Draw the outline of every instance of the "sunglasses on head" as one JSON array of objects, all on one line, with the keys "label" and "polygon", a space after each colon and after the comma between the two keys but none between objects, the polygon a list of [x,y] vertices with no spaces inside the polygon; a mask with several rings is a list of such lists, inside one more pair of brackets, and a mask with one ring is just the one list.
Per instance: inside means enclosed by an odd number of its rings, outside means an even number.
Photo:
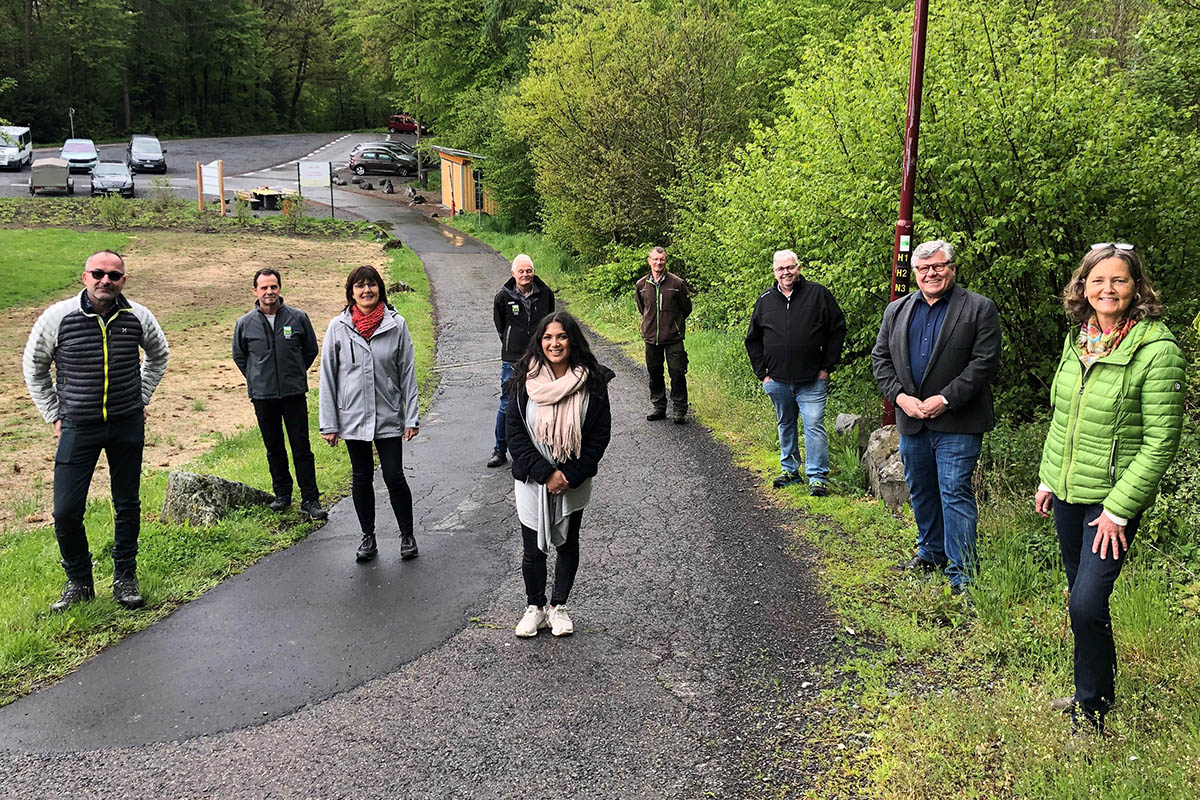
[{"label": "sunglasses on head", "polygon": [[1133,244],[1121,242],[1100,242],[1089,245],[1091,250],[1097,250],[1112,247],[1121,251],[1133,251],[1135,248]]},{"label": "sunglasses on head", "polygon": [[93,269],[88,272],[93,279],[98,281],[107,276],[111,282],[117,282],[124,278],[125,274],[120,271],[107,271],[99,269]]}]

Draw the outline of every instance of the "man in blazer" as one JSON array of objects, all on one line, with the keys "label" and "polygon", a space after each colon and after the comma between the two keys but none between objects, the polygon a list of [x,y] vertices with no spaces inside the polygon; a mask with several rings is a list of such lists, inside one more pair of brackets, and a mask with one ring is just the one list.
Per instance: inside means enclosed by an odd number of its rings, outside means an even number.
[{"label": "man in blazer", "polygon": [[1001,344],[997,308],[992,300],[956,285],[955,249],[948,242],[937,240],[920,244],[912,254],[912,270],[919,290],[888,305],[872,354],[873,375],[884,396],[895,405],[901,455],[919,534],[916,555],[901,568],[929,572],[943,569],[950,578],[952,594],[961,594],[973,576],[976,564],[977,507],[971,479],[981,448],[983,433],[995,427],[991,383],[998,372]]}]

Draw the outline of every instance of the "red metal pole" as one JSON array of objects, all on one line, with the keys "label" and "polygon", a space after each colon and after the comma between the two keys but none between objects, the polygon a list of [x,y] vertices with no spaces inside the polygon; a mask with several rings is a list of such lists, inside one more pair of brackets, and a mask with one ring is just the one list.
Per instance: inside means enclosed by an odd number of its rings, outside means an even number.
[{"label": "red metal pole", "polygon": [[[910,272],[913,226],[913,213],[921,102],[922,95],[928,9],[928,0],[916,0],[914,10],[913,39],[908,97],[899,217],[895,229],[894,245],[889,302],[907,294],[910,289]],[[891,403],[885,400],[883,424],[895,424],[895,411]]]}]

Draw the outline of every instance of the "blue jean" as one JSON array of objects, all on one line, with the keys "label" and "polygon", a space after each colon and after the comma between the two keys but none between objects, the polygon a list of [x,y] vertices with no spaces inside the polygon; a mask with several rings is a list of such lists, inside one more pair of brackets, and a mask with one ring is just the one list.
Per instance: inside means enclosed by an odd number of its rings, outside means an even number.
[{"label": "blue jean", "polygon": [[900,436],[900,450],[919,536],[916,555],[925,561],[945,567],[952,585],[963,586],[971,581],[977,563],[976,540],[978,510],[972,484],[972,478],[982,446],[982,433],[955,433],[932,431],[927,428],[916,434]]},{"label": "blue jean", "polygon": [[513,372],[516,362],[502,361],[501,366],[501,385],[500,402],[495,424],[495,439],[494,450],[503,453],[507,451],[505,421],[508,402],[508,390],[507,383]]},{"label": "blue jean", "polygon": [[[1128,556],[1127,551],[1114,560],[1110,552],[1104,560],[1091,550],[1097,528],[1089,525],[1103,510],[1102,505],[1070,504],[1053,497],[1053,513],[1069,590],[1069,611],[1074,638],[1075,701],[1088,712],[1104,714],[1113,701],[1116,669],[1116,654],[1109,608],[1109,600],[1116,580]],[[1125,529],[1126,543],[1131,546],[1141,518],[1140,514],[1129,521]]]},{"label": "blue jean", "polygon": [[784,473],[798,473],[800,458],[797,433],[797,417],[803,421],[805,448],[805,473],[810,484],[827,482],[829,470],[829,458],[827,436],[824,421],[828,384],[828,380],[818,379],[802,383],[787,383],[770,379],[764,386],[764,391],[773,403],[776,413],[781,455],[779,460]]}]

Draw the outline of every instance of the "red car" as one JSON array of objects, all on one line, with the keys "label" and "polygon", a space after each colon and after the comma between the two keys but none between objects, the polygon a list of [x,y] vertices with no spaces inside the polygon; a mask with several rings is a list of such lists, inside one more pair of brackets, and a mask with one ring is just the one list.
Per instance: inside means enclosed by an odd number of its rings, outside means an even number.
[{"label": "red car", "polygon": [[[418,125],[414,118],[407,114],[402,113],[389,116],[387,127],[388,131],[393,134],[400,133],[417,133]],[[420,125],[420,132],[424,134],[428,133],[428,128],[424,125]]]}]

